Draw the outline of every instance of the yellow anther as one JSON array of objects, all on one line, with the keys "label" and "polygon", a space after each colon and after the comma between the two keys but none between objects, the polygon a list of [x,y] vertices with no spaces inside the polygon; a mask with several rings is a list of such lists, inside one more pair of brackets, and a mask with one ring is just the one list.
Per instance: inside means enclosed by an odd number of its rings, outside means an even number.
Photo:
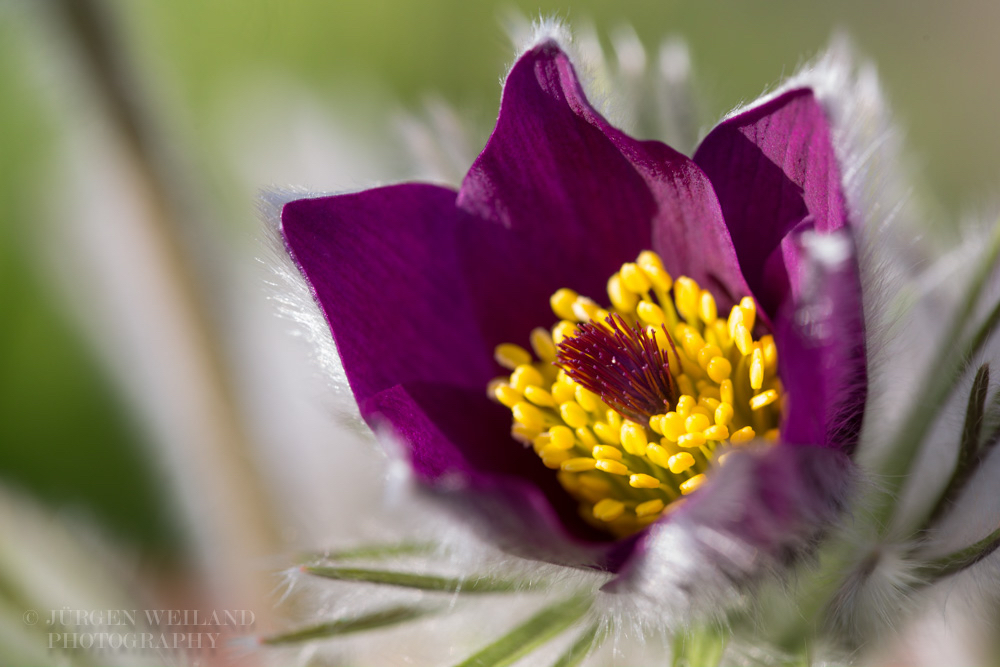
[{"label": "yellow anther", "polygon": [[641,503],[635,507],[635,512],[637,517],[644,517],[654,515],[662,511],[664,504],[661,500],[657,499],[652,500]]},{"label": "yellow anther", "polygon": [[719,406],[716,409],[714,415],[714,420],[716,425],[724,426],[728,426],[734,415],[734,410],[732,404],[725,402],[720,402]]},{"label": "yellow anther", "polygon": [[561,469],[568,472],[582,472],[595,469],[597,461],[595,459],[588,457],[569,458],[561,464]]},{"label": "yellow anther", "polygon": [[624,512],[625,507],[622,502],[608,498],[596,503],[593,508],[593,513],[596,518],[602,521],[609,522],[613,521],[621,516]]},{"label": "yellow anther", "polygon": [[611,485],[605,476],[592,473],[584,473],[577,476],[577,479],[580,485],[593,491],[601,493],[608,493],[611,489]]},{"label": "yellow anther", "polygon": [[530,445],[535,437],[539,435],[540,431],[536,429],[530,428],[520,423],[513,423],[511,430],[511,434],[514,439],[526,445]]},{"label": "yellow anther", "polygon": [[620,444],[620,429],[617,429],[604,422],[596,422],[593,426],[593,431],[599,440],[604,443],[611,445],[616,445]]},{"label": "yellow anther", "polygon": [[510,385],[522,393],[529,386],[541,386],[544,381],[540,372],[531,365],[525,364],[516,367],[510,377]]},{"label": "yellow anther", "polygon": [[555,407],[556,403],[551,394],[547,391],[539,387],[531,385],[525,389],[524,395],[527,400],[536,405],[543,407]]},{"label": "yellow anther", "polygon": [[669,273],[661,267],[646,265],[641,266],[641,267],[649,280],[658,291],[664,293],[670,290],[673,281]]},{"label": "yellow anther", "polygon": [[708,411],[709,415],[714,415],[715,410],[721,405],[720,401],[717,399],[703,394],[698,397],[698,406],[703,408]]},{"label": "yellow anther", "polygon": [[539,449],[538,454],[543,458],[556,458],[561,456],[560,462],[570,459],[570,453],[566,450],[555,446],[549,443]]},{"label": "yellow anther", "polygon": [[692,477],[680,485],[680,490],[683,495],[687,495],[693,492],[705,482],[706,478],[704,474],[699,474]]},{"label": "yellow anther", "polygon": [[551,440],[548,433],[542,433],[536,437],[532,440],[532,444],[534,451],[539,455],[543,449],[550,444]]},{"label": "yellow anther", "polygon": [[727,322],[727,327],[730,338],[735,340],[736,331],[736,327],[744,324],[744,311],[737,305],[731,309]]},{"label": "yellow anther", "polygon": [[604,459],[595,461],[595,468],[611,474],[622,476],[630,474],[628,467],[619,461]]},{"label": "yellow anther", "polygon": [[541,431],[545,425],[545,421],[543,413],[535,406],[527,402],[521,401],[512,406],[511,410],[515,421],[520,424],[533,431]]},{"label": "yellow anther", "polygon": [[704,397],[716,401],[720,401],[720,392],[718,386],[705,381],[701,381],[698,386],[699,404]]},{"label": "yellow anther", "polygon": [[627,289],[619,273],[616,273],[612,275],[607,284],[607,292],[612,305],[619,311],[623,313],[631,313],[635,308],[638,301],[638,296],[633,292]]},{"label": "yellow anther", "polygon": [[720,400],[724,403],[734,404],[734,391],[732,381],[728,379],[719,383],[720,396]]},{"label": "yellow anther", "polygon": [[607,310],[603,308],[598,308],[592,316],[592,319],[595,321],[606,325],[606,322],[611,313]]},{"label": "yellow anther", "polygon": [[568,450],[574,446],[574,437],[573,432],[567,427],[562,425],[558,425],[552,427],[549,431],[550,444],[560,449]]},{"label": "yellow anther", "polygon": [[729,439],[731,444],[736,445],[751,441],[756,437],[756,435],[752,427],[748,426],[740,429],[731,434]]},{"label": "yellow anther", "polygon": [[620,272],[621,278],[625,286],[631,291],[637,294],[643,294],[649,291],[652,285],[646,274],[637,264],[631,263],[626,263],[622,265]]},{"label": "yellow anther", "polygon": [[753,351],[749,374],[751,388],[755,391],[759,391],[763,385],[764,373],[764,363],[762,349],[758,346]]},{"label": "yellow anther", "polygon": [[551,389],[551,393],[554,399],[558,403],[564,403],[574,399],[575,395],[575,385],[556,381],[558,382],[552,384]]},{"label": "yellow anther", "polygon": [[699,333],[691,327],[682,323],[675,328],[676,337],[680,342],[685,353],[691,358],[696,358],[698,351],[705,345],[705,341]]},{"label": "yellow anther", "polygon": [[686,395],[692,396],[696,393],[696,389],[690,377],[686,375],[680,375],[676,380],[679,390]]},{"label": "yellow anther", "polygon": [[553,449],[549,445],[541,454],[541,459],[544,466],[550,469],[556,470],[561,469],[562,464],[570,457],[569,453],[564,450]]},{"label": "yellow anther", "polygon": [[592,456],[596,459],[609,459],[619,461],[622,459],[623,455],[621,451],[615,447],[604,445],[597,445],[592,450]]},{"label": "yellow anther", "polygon": [[654,415],[650,417],[648,422],[650,427],[655,433],[659,435],[663,435],[663,430],[661,424],[661,420],[666,416],[661,414],[659,415]]},{"label": "yellow anther", "polygon": [[729,432],[727,426],[723,425],[714,425],[704,430],[703,434],[708,440],[721,441],[726,440],[729,436]]},{"label": "yellow anther", "polygon": [[722,355],[722,350],[717,345],[711,344],[705,344],[697,353],[696,358],[698,363],[703,369],[707,368],[710,361],[715,357]]},{"label": "yellow anther", "polygon": [[582,443],[585,448],[591,448],[599,443],[591,431],[587,426],[582,426],[575,429],[576,438]]},{"label": "yellow anther", "polygon": [[732,371],[732,366],[728,359],[721,356],[715,356],[708,364],[706,371],[710,378],[715,382],[720,383],[729,378]]},{"label": "yellow anther", "polygon": [[695,460],[692,455],[686,452],[682,452],[670,457],[667,468],[674,474],[680,474],[694,466]]},{"label": "yellow anther", "polygon": [[574,491],[580,488],[581,485],[579,480],[581,476],[575,473],[570,473],[560,470],[557,474],[557,479],[561,485],[569,491]]},{"label": "yellow anther", "polygon": [[589,417],[584,409],[577,403],[573,401],[568,401],[561,404],[559,409],[561,417],[565,423],[574,428],[586,426],[590,423]]},{"label": "yellow anther", "polygon": [[647,437],[645,428],[641,425],[631,421],[625,421],[620,428],[620,437],[622,445],[626,452],[638,456],[645,455],[647,444]]},{"label": "yellow anther", "polygon": [[692,322],[696,319],[699,309],[700,288],[694,280],[685,276],[680,276],[675,280],[673,285],[674,301],[678,311],[688,322]]},{"label": "yellow anther", "polygon": [[532,358],[529,352],[520,346],[512,343],[504,343],[496,346],[494,353],[494,358],[502,367],[512,370],[519,366],[531,363]]},{"label": "yellow anther", "polygon": [[665,319],[663,311],[660,306],[648,301],[640,301],[636,308],[636,313],[643,322],[649,325],[658,326],[664,323]]},{"label": "yellow anther", "polygon": [[708,290],[702,290],[699,302],[699,314],[702,320],[707,324],[711,324],[715,322],[717,318],[717,306],[714,298]]},{"label": "yellow anther", "polygon": [[663,437],[672,442],[677,442],[677,438],[688,432],[684,425],[684,421],[688,418],[673,412],[667,412],[660,421],[660,426],[663,430]]},{"label": "yellow anther", "polygon": [[532,348],[539,359],[547,363],[555,362],[557,350],[551,334],[548,330],[539,327],[532,330],[529,337],[530,343]]},{"label": "yellow anther", "polygon": [[552,330],[552,335],[554,344],[558,345],[567,338],[570,338],[576,335],[576,326],[573,322],[564,319],[555,325]]},{"label": "yellow anther", "polygon": [[685,421],[685,429],[687,433],[700,433],[710,426],[710,421],[708,417],[702,414],[695,413],[688,417]]},{"label": "yellow anther", "polygon": [[752,410],[758,410],[772,403],[777,400],[779,396],[777,390],[771,389],[753,396],[750,400],[749,403]]},{"label": "yellow anther", "polygon": [[772,428],[765,432],[764,438],[769,441],[773,442],[778,440],[780,436],[780,429],[776,428]]},{"label": "yellow anther", "polygon": [[691,414],[698,414],[703,415],[708,418],[712,418],[712,412],[705,407],[699,404],[692,408]]},{"label": "yellow anther", "polygon": [[632,474],[629,479],[630,487],[648,489],[658,488],[660,484],[658,479],[649,475],[639,473],[641,474]]},{"label": "yellow anther", "polygon": [[749,329],[741,323],[735,327],[733,341],[741,353],[745,356],[751,352],[753,341]]},{"label": "yellow anther", "polygon": [[597,316],[600,309],[599,305],[591,299],[579,295],[572,305],[572,311],[577,321],[586,322],[593,319],[600,321]]},{"label": "yellow anther", "polygon": [[578,297],[576,292],[567,288],[563,288],[555,292],[550,298],[550,306],[555,315],[563,320],[573,320],[575,317],[573,310],[573,305]]},{"label": "yellow anther", "polygon": [[760,342],[765,368],[770,373],[775,373],[777,366],[777,348],[772,334],[761,337]]},{"label": "yellow anther", "polygon": [[511,408],[516,404],[522,400],[522,396],[520,392],[505,383],[497,385],[494,391],[494,395],[499,402],[506,407]]},{"label": "yellow anther", "polygon": [[661,257],[655,251],[649,250],[643,250],[638,256],[636,263],[645,270],[651,267],[662,269],[664,268]]},{"label": "yellow anther", "polygon": [[624,422],[624,420],[620,414],[616,410],[609,409],[606,414],[606,421],[610,426],[614,428],[619,429]]},{"label": "yellow anther", "polygon": [[603,404],[598,396],[581,385],[577,385],[575,389],[575,394],[576,402],[588,412],[595,412],[603,407]]},{"label": "yellow anther", "polygon": [[666,469],[669,465],[670,454],[667,449],[660,445],[656,444],[649,444],[647,447],[647,451],[646,455],[648,459],[658,466]]},{"label": "yellow anther", "polygon": [[701,433],[689,433],[678,438],[677,442],[679,446],[687,448],[697,448],[706,443],[706,437]]},{"label": "yellow anther", "polygon": [[756,305],[752,297],[746,296],[741,299],[739,306],[743,313],[744,325],[748,330],[752,331],[755,323],[756,309]]},{"label": "yellow anther", "polygon": [[690,394],[684,394],[679,397],[675,408],[675,412],[685,418],[689,415],[696,403],[695,399]]}]

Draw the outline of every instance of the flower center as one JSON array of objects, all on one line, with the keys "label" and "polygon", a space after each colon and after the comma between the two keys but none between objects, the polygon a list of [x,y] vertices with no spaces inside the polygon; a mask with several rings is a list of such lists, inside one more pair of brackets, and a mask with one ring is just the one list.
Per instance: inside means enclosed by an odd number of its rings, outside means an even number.
[{"label": "flower center", "polygon": [[584,518],[620,537],[633,534],[672,509],[704,482],[707,469],[724,461],[726,451],[761,436],[768,440],[777,439],[782,387],[777,374],[777,351],[771,334],[754,339],[756,305],[748,296],[732,308],[727,319],[719,319],[715,297],[689,277],[670,278],[656,252],[644,251],[634,263],[627,263],[607,281],[611,311],[568,289],[558,290],[549,300],[559,322],[549,330],[536,328],[529,337],[534,356],[518,344],[505,343],[495,348],[496,361],[513,372],[490,383],[490,394],[513,412],[512,436],[533,448],[545,466],[555,470],[564,489],[579,501]]}]

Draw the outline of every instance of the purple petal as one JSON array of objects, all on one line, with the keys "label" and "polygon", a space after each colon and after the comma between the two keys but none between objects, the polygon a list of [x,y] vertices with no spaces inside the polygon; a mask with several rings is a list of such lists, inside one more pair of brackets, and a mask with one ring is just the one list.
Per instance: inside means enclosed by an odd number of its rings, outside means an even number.
[{"label": "purple petal", "polygon": [[346,374],[359,404],[380,391],[404,382],[433,380],[483,391],[485,384],[496,372],[489,350],[473,320],[471,302],[456,246],[458,231],[467,217],[454,207],[455,192],[436,186],[409,184],[371,190],[355,194],[299,200],[287,204],[282,211],[282,230],[288,249],[312,287],[330,325]]},{"label": "purple petal", "polygon": [[[609,125],[587,102],[567,56],[552,42],[537,47],[518,60],[507,79],[496,130],[461,187],[459,205],[494,223],[497,230],[473,251],[471,262],[493,281],[476,288],[478,293],[488,293],[485,303],[506,304],[493,315],[483,316],[491,330],[515,330],[501,319],[537,306],[537,294],[547,295],[564,286],[602,301],[607,279],[625,261],[633,261],[641,250],[653,248],[662,254],[669,272],[686,274],[705,284],[720,286],[723,293],[741,296],[747,292],[712,187],[700,169],[687,158],[661,143],[635,141]],[[521,339],[534,326],[551,323],[552,315],[539,312],[521,326]],[[518,245],[518,253],[506,251],[505,245]]]},{"label": "purple petal", "polygon": [[762,450],[733,451],[723,466],[712,470],[710,480],[680,507],[646,533],[617,578],[606,587],[609,591],[653,600],[659,607],[679,590],[697,590],[710,601],[724,588],[773,571],[774,565],[787,565],[815,542],[843,510],[854,478],[854,466],[844,452],[818,447],[798,447],[782,444]]},{"label": "purple petal", "polygon": [[782,425],[782,440],[787,443],[823,445],[851,453],[859,437],[867,389],[861,288],[853,242],[846,231],[822,237],[806,226],[787,238],[780,247],[787,265],[797,267],[793,282],[796,287],[795,299],[785,303],[775,322],[775,338],[779,353],[779,372],[785,388],[785,413]]},{"label": "purple petal", "polygon": [[818,238],[847,228],[840,169],[831,142],[828,119],[810,90],[794,90],[719,124],[699,147],[694,159],[712,179],[748,285],[773,324],[787,400],[781,438],[795,444],[819,444],[851,451],[857,439],[865,396],[865,371],[864,328],[858,263],[849,237],[841,241],[851,248],[835,269],[810,262],[799,241],[805,231],[815,232]]},{"label": "purple petal", "polygon": [[829,124],[826,115],[810,90],[798,88],[723,122],[710,133],[696,151],[694,159],[712,181],[746,281],[767,314],[773,318],[790,290],[787,273],[793,273],[795,267],[767,266],[768,261],[785,237],[807,217],[811,217],[816,230],[824,233],[838,230],[847,224],[840,171],[831,141]]},{"label": "purple petal", "polygon": [[484,399],[482,390],[473,392],[446,385],[430,383],[410,383],[383,391],[365,403],[361,408],[375,427],[389,428],[403,443],[412,469],[427,491],[447,501],[450,506],[502,547],[525,556],[552,561],[578,564],[611,563],[621,547],[609,542],[609,536],[587,525],[579,516],[577,504],[558,484],[552,471],[541,466],[536,454],[509,438],[510,411]]}]

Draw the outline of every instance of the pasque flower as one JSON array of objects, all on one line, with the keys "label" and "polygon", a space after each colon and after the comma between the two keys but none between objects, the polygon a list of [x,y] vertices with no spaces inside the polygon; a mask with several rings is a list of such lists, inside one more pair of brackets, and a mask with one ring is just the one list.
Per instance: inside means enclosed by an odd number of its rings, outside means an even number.
[{"label": "pasque flower", "polygon": [[660,142],[636,140],[611,126],[587,101],[568,55],[552,40],[542,40],[520,57],[506,78],[497,127],[458,189],[410,182],[354,193],[291,201],[281,211],[282,238],[325,314],[361,415],[372,428],[397,439],[422,487],[466,517],[505,549],[542,560],[589,565],[621,574],[610,587],[633,588],[665,560],[657,540],[671,526],[710,551],[717,567],[752,570],[793,556],[841,506],[852,475],[850,457],[858,440],[866,394],[865,331],[854,227],[864,223],[849,214],[826,111],[808,87],[790,89],[728,118],[711,131],[690,159]]}]

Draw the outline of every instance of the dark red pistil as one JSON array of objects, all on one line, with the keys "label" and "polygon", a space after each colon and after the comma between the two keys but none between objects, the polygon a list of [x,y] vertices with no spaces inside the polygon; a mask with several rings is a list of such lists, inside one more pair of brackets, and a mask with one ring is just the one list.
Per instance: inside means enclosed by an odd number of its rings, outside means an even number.
[{"label": "dark red pistil", "polygon": [[[670,371],[669,359],[665,351],[660,349],[653,335],[640,326],[631,327],[616,313],[606,318],[607,326],[591,322],[579,324],[576,335],[565,339],[558,345],[556,363],[576,382],[599,396],[607,405],[633,421],[644,423],[651,415],[664,413],[677,399],[677,388]],[[665,328],[662,329],[673,347],[673,342]]]}]

